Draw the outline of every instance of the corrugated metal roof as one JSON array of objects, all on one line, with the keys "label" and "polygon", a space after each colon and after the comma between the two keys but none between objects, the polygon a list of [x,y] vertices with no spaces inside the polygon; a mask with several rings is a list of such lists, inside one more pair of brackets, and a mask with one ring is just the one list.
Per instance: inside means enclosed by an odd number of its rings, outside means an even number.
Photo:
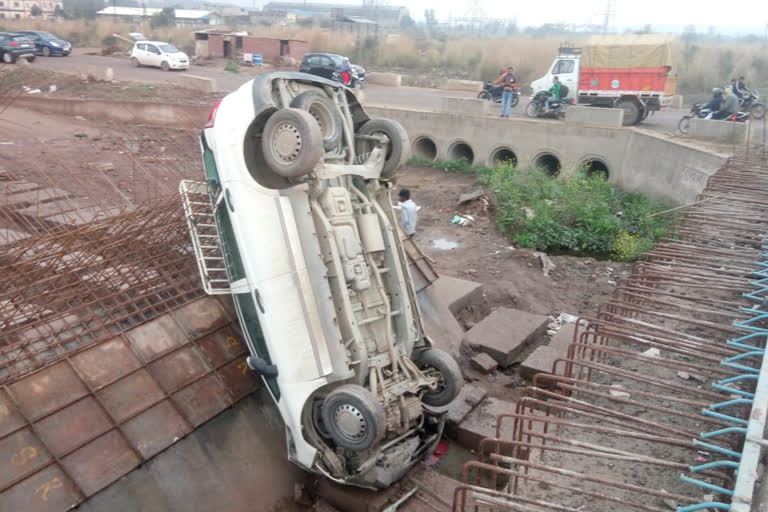
[{"label": "corrugated metal roof", "polygon": [[[97,12],[97,14],[104,15],[131,16],[152,16],[161,12],[163,10],[158,8],[124,7],[110,6]],[[181,19],[202,19],[216,13],[213,11],[205,10],[183,9],[175,9],[175,17]]]}]

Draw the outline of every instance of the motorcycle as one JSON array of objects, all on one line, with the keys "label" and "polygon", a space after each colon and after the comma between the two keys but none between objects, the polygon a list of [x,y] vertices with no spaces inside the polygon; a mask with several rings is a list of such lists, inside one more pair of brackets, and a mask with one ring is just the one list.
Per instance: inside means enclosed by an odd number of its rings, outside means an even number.
[{"label": "motorcycle", "polygon": [[759,91],[752,89],[749,94],[739,101],[741,111],[750,113],[752,118],[759,120],[765,116],[766,112],[766,108],[764,104],[758,101],[759,99]]},{"label": "motorcycle", "polygon": [[[486,81],[483,90],[478,94],[477,99],[486,100],[496,103],[501,103],[504,85],[495,85],[490,81]],[[520,91],[519,86],[515,83],[513,86],[513,95],[511,105],[512,108],[516,107],[519,102]]]},{"label": "motorcycle", "polygon": [[[681,133],[687,134],[689,131],[690,119],[695,118],[706,119],[710,119],[712,114],[712,109],[704,108],[702,104],[694,104],[691,108],[690,114],[683,115],[678,124],[678,128]],[[725,119],[721,119],[724,121],[739,122],[747,122],[750,118],[750,113],[740,111]]]},{"label": "motorcycle", "polygon": [[[548,95],[546,91],[538,91],[534,96],[526,108],[526,114],[530,117],[534,118],[544,116],[565,117],[567,105],[571,104],[573,100],[564,97],[558,100],[551,100],[547,111],[546,106],[546,102]],[[561,90],[561,96],[567,96],[568,90],[564,85]]]}]

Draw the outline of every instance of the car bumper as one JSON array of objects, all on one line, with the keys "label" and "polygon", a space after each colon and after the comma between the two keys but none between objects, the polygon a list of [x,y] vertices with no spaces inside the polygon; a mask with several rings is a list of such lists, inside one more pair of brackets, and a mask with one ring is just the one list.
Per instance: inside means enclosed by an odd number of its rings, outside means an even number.
[{"label": "car bumper", "polygon": [[170,62],[169,64],[171,69],[188,69],[189,67],[189,62],[182,63],[178,62]]}]

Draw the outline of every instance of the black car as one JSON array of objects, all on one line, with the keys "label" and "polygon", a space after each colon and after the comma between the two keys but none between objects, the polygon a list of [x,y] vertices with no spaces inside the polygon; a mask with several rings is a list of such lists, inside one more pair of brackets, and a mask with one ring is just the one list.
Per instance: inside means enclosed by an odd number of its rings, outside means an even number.
[{"label": "black car", "polygon": [[35,57],[35,44],[25,35],[17,33],[7,32],[0,32],[0,60],[5,63],[14,63],[20,58],[25,58],[30,62],[34,61]]},{"label": "black car", "polygon": [[350,87],[359,87],[365,80],[365,70],[360,66],[354,64],[350,64],[351,75],[346,82],[343,78],[344,61],[345,57],[337,54],[329,53],[311,53],[305,55],[299,68],[299,71],[322,77],[340,82]]},{"label": "black car", "polygon": [[28,36],[35,44],[37,53],[44,55],[42,56],[60,55],[65,56],[69,55],[72,49],[72,44],[57,37],[49,32],[32,30],[18,31],[18,33]]}]

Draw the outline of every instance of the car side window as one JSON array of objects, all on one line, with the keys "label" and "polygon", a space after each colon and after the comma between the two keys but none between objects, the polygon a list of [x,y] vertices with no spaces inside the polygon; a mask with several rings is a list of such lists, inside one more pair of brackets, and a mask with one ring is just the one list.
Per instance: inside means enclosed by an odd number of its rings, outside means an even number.
[{"label": "car side window", "polygon": [[320,57],[316,55],[310,58],[310,63],[312,66],[316,66],[320,65]]},{"label": "car side window", "polygon": [[321,60],[321,64],[319,64],[323,67],[332,67],[332,65],[333,63],[331,59],[327,57],[322,57]]},{"label": "car side window", "polygon": [[159,54],[161,53],[159,49],[153,45],[147,45],[147,50],[151,53],[155,54]]},{"label": "car side window", "polygon": [[142,44],[137,44],[136,47],[139,50],[144,51],[146,49],[146,45]]}]

